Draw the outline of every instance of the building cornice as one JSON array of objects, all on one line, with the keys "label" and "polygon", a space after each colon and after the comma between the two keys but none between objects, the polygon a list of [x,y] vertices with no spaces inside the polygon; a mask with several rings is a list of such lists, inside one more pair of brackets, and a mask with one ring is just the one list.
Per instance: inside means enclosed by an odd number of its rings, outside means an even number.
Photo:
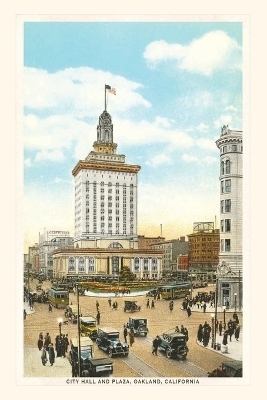
[{"label": "building cornice", "polygon": [[135,255],[141,257],[145,255],[150,256],[160,255],[164,254],[164,250],[148,249],[125,249],[119,248],[121,249],[111,248],[76,248],[72,249],[62,248],[54,251],[53,250],[53,255],[59,255],[57,254],[67,255],[71,254],[72,255],[82,255],[91,254],[89,255],[98,254],[108,254],[115,255],[119,254],[121,255],[126,254]]},{"label": "building cornice", "polygon": [[82,170],[99,170],[119,172],[136,173],[138,173],[141,168],[141,167],[137,165],[133,165],[125,164],[124,165],[111,163],[110,164],[98,162],[96,163],[84,161],[80,160],[76,165],[72,171],[72,175],[75,176]]}]

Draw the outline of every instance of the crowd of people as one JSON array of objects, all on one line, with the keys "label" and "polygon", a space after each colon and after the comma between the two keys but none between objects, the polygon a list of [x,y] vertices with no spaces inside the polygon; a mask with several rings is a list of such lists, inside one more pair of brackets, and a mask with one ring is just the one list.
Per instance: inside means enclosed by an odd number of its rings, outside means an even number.
[{"label": "crowd of people", "polygon": [[[223,322],[216,319],[214,328],[217,336],[222,337],[222,344],[227,347],[229,338],[230,343],[234,337],[236,341],[239,341],[240,333],[240,328],[241,330],[238,314],[234,311],[233,317],[228,320],[228,322]],[[208,346],[210,339],[212,340],[212,345],[216,345],[213,343],[214,339],[212,331],[212,327],[205,320],[205,323],[199,325],[197,333],[197,341],[203,344],[204,347]]]},{"label": "crowd of people", "polygon": [[44,336],[42,332],[40,332],[37,343],[37,348],[38,346],[39,351],[41,351],[41,357],[42,365],[46,365],[49,359],[50,365],[52,367],[55,362],[55,358],[58,357],[66,357],[66,353],[68,352],[68,348],[69,344],[68,334],[60,334],[56,336],[55,341],[55,348],[50,335],[48,332],[45,336]]}]

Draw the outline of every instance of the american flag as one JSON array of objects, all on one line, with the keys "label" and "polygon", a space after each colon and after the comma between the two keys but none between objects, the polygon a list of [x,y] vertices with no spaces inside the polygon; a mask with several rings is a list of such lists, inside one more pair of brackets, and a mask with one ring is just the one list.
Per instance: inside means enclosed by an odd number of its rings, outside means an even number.
[{"label": "american flag", "polygon": [[106,90],[110,93],[116,95],[116,89],[115,88],[111,88],[111,86],[107,85],[105,85]]}]

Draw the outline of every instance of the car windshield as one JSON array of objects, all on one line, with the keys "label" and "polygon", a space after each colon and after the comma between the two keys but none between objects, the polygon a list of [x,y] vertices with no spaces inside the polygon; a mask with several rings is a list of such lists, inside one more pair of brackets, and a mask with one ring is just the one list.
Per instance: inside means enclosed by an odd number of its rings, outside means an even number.
[{"label": "car windshield", "polygon": [[92,327],[96,326],[96,322],[94,321],[81,321],[81,324],[87,327],[90,326],[94,326]]}]

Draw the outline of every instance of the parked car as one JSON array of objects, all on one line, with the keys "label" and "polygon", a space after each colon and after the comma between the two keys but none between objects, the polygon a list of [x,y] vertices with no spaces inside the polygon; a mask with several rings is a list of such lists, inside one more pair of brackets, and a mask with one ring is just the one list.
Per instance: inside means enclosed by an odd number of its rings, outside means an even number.
[{"label": "parked car", "polygon": [[131,312],[140,311],[141,308],[142,307],[137,305],[137,301],[124,301],[125,305],[124,303],[124,312],[129,311]]},{"label": "parked car", "polygon": [[[98,359],[93,357],[93,343],[91,339],[87,337],[80,337],[80,376],[110,376],[113,372],[113,365],[112,361],[108,358],[102,358]],[[70,362],[72,366],[72,376],[79,376],[79,342],[78,337],[70,340]]]},{"label": "parked car", "polygon": [[126,325],[128,327],[126,328],[133,329],[134,335],[137,336],[143,336],[141,335],[147,336],[148,330],[147,323],[147,319],[141,318],[131,318],[130,316],[129,321]]},{"label": "parked car", "polygon": [[74,305],[71,305],[67,306],[65,311],[65,315],[68,319],[70,321],[74,324],[75,323],[77,323],[78,317],[78,306]]},{"label": "parked car", "polygon": [[79,318],[80,324],[80,332],[82,336],[88,336],[93,340],[95,340],[97,337],[97,325],[96,318],[95,318],[91,316],[82,316]]},{"label": "parked car", "polygon": [[163,333],[160,337],[161,342],[159,346],[159,350],[164,352],[166,354],[167,358],[173,358],[186,359],[188,351],[189,351],[187,346],[186,343],[186,337],[182,333],[178,333],[174,332],[176,333]]},{"label": "parked car", "polygon": [[242,361],[233,360],[229,361],[222,362],[220,366],[211,372],[208,373],[208,377],[241,377],[243,376],[242,371]]},{"label": "parked car", "polygon": [[104,328],[98,328],[96,342],[99,348],[100,348],[106,352],[111,357],[118,355],[128,356],[129,352],[129,345],[126,343],[121,341],[119,337],[119,332],[115,329],[107,327],[102,327]]}]

